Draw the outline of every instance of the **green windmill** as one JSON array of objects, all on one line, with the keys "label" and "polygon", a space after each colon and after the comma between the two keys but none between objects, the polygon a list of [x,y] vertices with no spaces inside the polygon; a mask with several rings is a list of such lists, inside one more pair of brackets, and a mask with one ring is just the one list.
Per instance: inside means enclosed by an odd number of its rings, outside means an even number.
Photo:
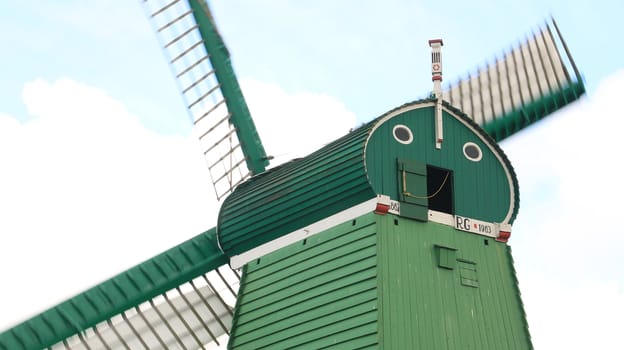
[{"label": "green windmill", "polygon": [[441,40],[431,40],[433,95],[399,106],[307,156],[265,171],[268,161],[244,101],[225,48],[203,0],[160,2],[152,0],[144,2],[165,48],[201,142],[217,197],[222,201],[217,226],[0,334],[0,349],[78,348],[91,349],[213,348],[224,347],[249,349],[324,348],[528,349],[531,344],[507,240],[519,207],[518,183],[512,167],[497,143],[582,96],[585,87],[553,21],[490,65],[444,89],[442,79]]}]

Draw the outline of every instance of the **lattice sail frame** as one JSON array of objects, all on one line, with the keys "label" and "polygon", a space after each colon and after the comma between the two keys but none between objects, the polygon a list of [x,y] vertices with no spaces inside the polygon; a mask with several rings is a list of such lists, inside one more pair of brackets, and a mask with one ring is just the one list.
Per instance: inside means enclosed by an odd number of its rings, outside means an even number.
[{"label": "lattice sail frame", "polygon": [[[550,20],[557,33],[555,38],[548,21],[537,32],[493,62],[477,70],[476,74],[468,74],[467,78],[458,80],[443,91],[442,98],[465,113],[486,130],[496,141],[500,141],[562,107],[579,98],[585,91],[581,77],[554,20]],[[559,47],[563,48],[564,56],[560,52]],[[569,74],[570,68],[575,75]]]},{"label": "lattice sail frame", "polygon": [[221,268],[211,271],[125,311],[95,326],[66,339],[52,346],[51,349],[164,349],[178,348],[187,349],[223,349],[228,342],[235,303],[240,281],[240,274],[224,265]]},{"label": "lattice sail frame", "polygon": [[215,227],[117,275],[7,330],[0,333],[0,350],[35,349],[49,348],[94,349],[159,349],[180,348],[185,349],[224,348],[229,339],[234,308],[240,283],[240,274],[227,265],[228,259],[218,247]]},{"label": "lattice sail frame", "polygon": [[166,53],[174,75],[184,99],[202,148],[218,201],[228,195],[236,186],[252,175],[263,172],[268,164],[268,159],[260,140],[230,63],[229,54],[217,30],[207,5],[204,0],[144,0],[143,4]]}]

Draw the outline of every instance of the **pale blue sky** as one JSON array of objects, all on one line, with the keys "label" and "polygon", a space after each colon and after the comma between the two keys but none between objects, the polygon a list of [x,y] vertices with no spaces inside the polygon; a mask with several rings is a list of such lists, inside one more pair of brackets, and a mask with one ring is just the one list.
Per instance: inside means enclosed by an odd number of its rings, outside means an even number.
[{"label": "pale blue sky", "polygon": [[[619,331],[624,321],[624,257],[619,248],[624,242],[618,216],[622,192],[615,163],[620,159],[623,146],[619,133],[624,116],[619,105],[624,87],[624,50],[619,42],[624,33],[623,6],[620,1],[442,1],[230,1],[211,1],[214,15],[231,53],[238,77],[279,87],[285,97],[328,94],[341,108],[354,113],[358,123],[367,121],[399,105],[426,95],[431,89],[428,38],[443,38],[444,75],[448,82],[487,61],[522,38],[553,14],[585,79],[589,94],[582,102],[502,143],[519,175],[521,208],[510,242],[536,348],[620,349],[624,341]],[[0,222],[20,222],[1,215],[25,215],[26,221],[39,221],[39,225],[0,226],[0,270],[4,286],[37,287],[37,277],[51,290],[38,300],[3,313],[0,330],[201,231],[210,221],[186,224],[212,207],[201,203],[209,189],[190,190],[185,184],[203,181],[193,162],[182,162],[190,128],[182,100],[139,1],[64,1],[53,2],[28,1],[0,2],[0,126],[16,131],[0,135],[0,184],[0,214]],[[89,124],[89,107],[77,110],[85,117],[74,122],[46,113],[54,103],[44,97],[67,98],[70,91],[78,103],[105,100],[104,106],[119,102],[124,109],[119,120],[95,113],[121,109],[92,105],[99,124]],[[0,310],[11,308],[11,299],[30,294],[2,289]],[[349,128],[322,118],[306,117],[321,130],[340,125],[338,135]],[[269,124],[264,143],[280,138],[281,123]],[[75,227],[66,222],[72,211],[85,219],[85,226]],[[97,158],[98,163],[71,152],[77,147]],[[138,238],[155,241],[136,254]],[[314,131],[305,142],[318,144],[323,136]],[[133,149],[133,138],[154,148]],[[73,157],[55,159],[56,150],[65,150]],[[26,202],[19,213],[11,211],[18,199]],[[46,83],[25,90],[25,85],[38,79]],[[89,86],[106,93],[107,99],[93,91],[82,94]],[[173,234],[159,233],[158,228],[176,227]],[[84,139],[99,143],[100,149],[79,142]],[[118,134],[125,125],[137,135]],[[53,84],[64,77],[77,84]],[[135,116],[147,131],[129,121]],[[117,181],[111,188],[105,186],[112,177]],[[79,182],[82,195],[72,194]],[[46,119],[39,127],[31,121]],[[80,183],[81,173],[90,178]],[[82,214],[80,208],[94,208]],[[153,165],[152,159],[165,164]]]}]

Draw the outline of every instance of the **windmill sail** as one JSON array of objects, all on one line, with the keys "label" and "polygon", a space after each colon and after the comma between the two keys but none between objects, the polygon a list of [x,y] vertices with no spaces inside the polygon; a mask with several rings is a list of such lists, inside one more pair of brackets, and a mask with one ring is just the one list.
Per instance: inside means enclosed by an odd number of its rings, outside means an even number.
[{"label": "windmill sail", "polygon": [[[495,61],[478,70],[477,74],[471,74],[453,84],[443,92],[443,99],[460,109],[486,130],[496,141],[500,141],[530,125],[579,98],[585,91],[582,80],[553,19],[552,24],[555,29],[556,37],[548,24],[536,33]],[[558,48],[563,47],[563,54]]]},{"label": "windmill sail", "polygon": [[217,30],[207,4],[202,0],[144,0],[144,4],[153,25],[163,45],[201,144],[218,200],[232,192],[233,188],[251,175],[263,172],[268,164],[267,157],[246,104],[230,62],[229,54]]},{"label": "windmill sail", "polygon": [[180,348],[185,349],[214,348],[225,345],[228,340],[240,276],[226,265],[227,259],[216,245],[216,229],[212,229],[116,276],[18,325],[0,334],[0,349],[40,349],[50,347],[54,349],[131,349]]}]

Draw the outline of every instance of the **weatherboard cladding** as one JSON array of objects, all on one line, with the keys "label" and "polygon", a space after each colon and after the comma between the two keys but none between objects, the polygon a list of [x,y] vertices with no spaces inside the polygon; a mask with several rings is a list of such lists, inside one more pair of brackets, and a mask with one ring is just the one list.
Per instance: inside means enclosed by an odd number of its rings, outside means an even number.
[{"label": "weatherboard cladding", "polygon": [[42,349],[53,345],[73,335],[84,331],[124,311],[129,309],[218,267],[227,263],[227,259],[218,248],[214,228],[213,228],[102,283],[0,334],[0,349],[12,350],[17,349]]},{"label": "weatherboard cladding", "polygon": [[[451,227],[431,222],[421,222],[395,216],[370,213],[338,225],[319,234],[276,251],[246,265],[235,312],[233,329],[229,344],[231,349],[333,348],[432,349],[528,349],[532,348],[509,247],[490,238],[458,231]],[[441,267],[440,251],[453,252],[446,255]]]},{"label": "weatherboard cladding", "polygon": [[233,349],[282,349],[299,347],[313,349],[329,347],[357,348],[377,345],[378,315],[376,236],[375,215],[370,214],[355,220],[346,222],[324,232],[270,254],[246,265],[237,303],[233,331],[230,338],[229,347]]}]

